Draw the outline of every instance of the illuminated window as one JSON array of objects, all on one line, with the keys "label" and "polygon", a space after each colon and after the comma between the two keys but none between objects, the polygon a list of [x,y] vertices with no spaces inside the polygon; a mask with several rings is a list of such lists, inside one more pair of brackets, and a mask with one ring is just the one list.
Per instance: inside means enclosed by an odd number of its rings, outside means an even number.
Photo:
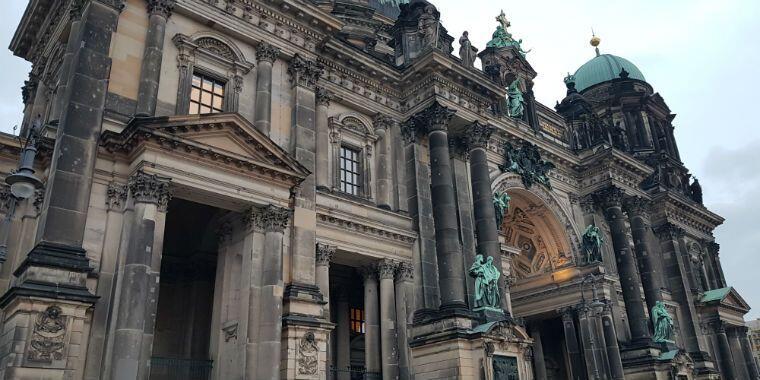
[{"label": "illuminated window", "polygon": [[360,195],[361,186],[360,183],[361,177],[360,158],[360,150],[352,149],[341,145],[340,152],[340,190],[351,195]]},{"label": "illuminated window", "polygon": [[365,332],[364,313],[363,309],[355,308],[350,308],[350,321],[351,331],[358,334],[362,334]]},{"label": "illuminated window", "polygon": [[193,76],[190,97],[189,114],[202,114],[223,112],[224,92],[224,83],[218,80],[194,72]]}]

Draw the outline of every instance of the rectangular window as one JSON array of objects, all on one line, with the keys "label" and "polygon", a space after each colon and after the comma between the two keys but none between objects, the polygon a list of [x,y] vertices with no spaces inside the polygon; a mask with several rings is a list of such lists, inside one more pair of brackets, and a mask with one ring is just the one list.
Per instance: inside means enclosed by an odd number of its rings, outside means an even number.
[{"label": "rectangular window", "polygon": [[190,98],[189,114],[202,114],[223,112],[224,90],[225,83],[202,74],[194,73],[193,76]]},{"label": "rectangular window", "polygon": [[351,195],[360,195],[361,183],[360,150],[352,149],[341,145],[340,152],[340,190]]},{"label": "rectangular window", "polygon": [[351,332],[359,334],[364,334],[365,330],[364,318],[364,314],[363,309],[357,308],[350,308],[350,322]]}]

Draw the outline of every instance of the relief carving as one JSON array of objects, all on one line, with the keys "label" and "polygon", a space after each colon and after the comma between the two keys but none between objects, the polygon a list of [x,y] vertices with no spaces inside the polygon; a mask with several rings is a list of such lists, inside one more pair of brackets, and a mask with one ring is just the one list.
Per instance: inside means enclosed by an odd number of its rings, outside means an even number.
[{"label": "relief carving", "polygon": [[298,373],[302,375],[314,375],[317,373],[318,365],[318,348],[315,335],[312,331],[308,331],[301,339],[298,346],[298,360],[297,358]]},{"label": "relief carving", "polygon": [[50,363],[54,360],[59,360],[63,359],[63,351],[65,344],[64,340],[66,332],[65,319],[59,306],[49,306],[43,313],[39,314],[35,323],[27,356],[28,360],[36,362]]}]

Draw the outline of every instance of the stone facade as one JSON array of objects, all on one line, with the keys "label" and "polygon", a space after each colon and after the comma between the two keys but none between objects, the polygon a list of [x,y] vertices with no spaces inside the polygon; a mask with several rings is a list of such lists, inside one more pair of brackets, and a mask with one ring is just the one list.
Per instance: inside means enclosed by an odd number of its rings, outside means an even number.
[{"label": "stone facade", "polygon": [[[537,102],[532,90],[535,73],[502,13],[494,38],[479,55],[481,71],[471,63],[478,51],[469,44],[462,59],[452,55],[454,39],[441,23],[439,9],[425,0],[407,3],[349,0],[62,0],[30,2],[11,44],[13,53],[33,64],[22,92],[25,137],[38,119],[43,125],[34,168],[44,185],[26,200],[12,196],[8,187],[0,188],[0,327],[0,377],[7,379],[655,379],[758,379],[743,316],[750,308],[725,278],[712,232],[724,220],[701,205],[701,188],[680,161],[669,108],[651,85],[623,70],[577,91],[573,75],[567,78],[568,95],[553,110]],[[0,134],[0,174],[11,175],[21,152],[12,136]],[[492,296],[484,308],[476,263],[482,258],[501,274],[488,285]],[[509,195],[509,207],[495,213],[493,193]],[[653,308],[664,308],[663,320],[652,322]],[[597,244],[594,256],[585,251],[590,241]]]}]

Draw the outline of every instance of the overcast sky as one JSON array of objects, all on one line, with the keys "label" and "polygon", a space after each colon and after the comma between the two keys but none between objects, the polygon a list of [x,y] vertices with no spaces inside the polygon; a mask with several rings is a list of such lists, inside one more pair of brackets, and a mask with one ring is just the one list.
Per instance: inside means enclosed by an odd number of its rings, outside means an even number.
[{"label": "overcast sky", "polygon": [[[523,49],[532,49],[527,58],[537,72],[535,94],[540,101],[551,107],[565,96],[563,77],[595,55],[588,43],[592,28],[602,40],[600,51],[627,58],[637,65],[653,88],[662,95],[672,111],[678,115],[674,121],[676,135],[683,162],[702,183],[706,206],[727,219],[715,233],[721,248],[721,258],[728,282],[754,307],[747,319],[760,317],[760,289],[757,270],[760,265],[760,222],[760,128],[755,121],[760,99],[756,94],[760,87],[760,0],[641,0],[637,1],[597,0],[518,1],[500,2],[477,0],[432,0],[441,13],[444,25],[457,40],[466,29],[474,46],[482,50],[496,26],[494,18],[503,8],[512,25],[510,30],[516,38],[523,38]],[[4,49],[0,55],[0,130],[7,131],[20,122],[22,109],[20,91],[29,70],[29,64]],[[8,45],[26,4],[27,0],[5,0],[3,22],[0,26],[0,44]]]}]

